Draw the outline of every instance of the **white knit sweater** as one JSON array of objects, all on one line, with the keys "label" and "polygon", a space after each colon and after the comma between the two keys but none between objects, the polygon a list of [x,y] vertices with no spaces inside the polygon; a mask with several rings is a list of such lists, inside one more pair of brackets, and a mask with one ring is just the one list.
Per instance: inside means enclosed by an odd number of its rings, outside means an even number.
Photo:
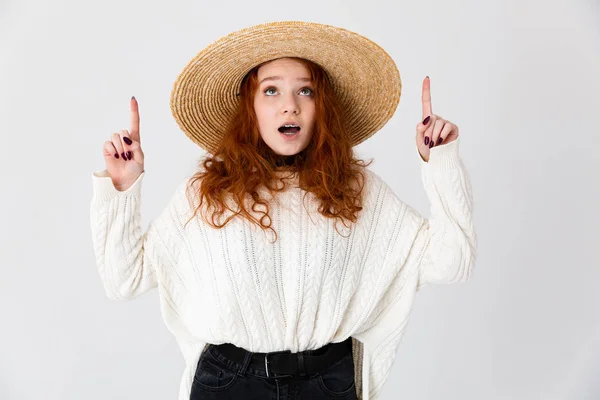
[{"label": "white knit sweater", "polygon": [[302,199],[305,192],[295,186],[277,196],[270,202],[272,225],[278,234],[278,241],[273,243],[274,236],[243,219],[234,219],[223,229],[214,229],[197,218],[183,228],[191,213],[185,194],[187,179],[181,184],[162,213],[150,222],[147,231],[142,231],[140,212],[142,179],[145,173],[126,191],[115,190],[111,178],[92,173],[93,187],[90,221],[97,267],[108,298],[119,300],[132,299],[157,286],[164,322],[178,342],[186,363],[180,386],[179,400],[188,400],[198,360],[206,345],[229,342],[254,352],[289,350],[294,352],[317,348],[353,337],[357,395],[364,400],[373,400],[379,397],[392,365],[417,290],[430,283],[454,283],[469,279],[476,255],[476,238],[472,221],[473,199],[468,175],[459,156],[459,139],[448,144],[432,148],[429,162],[422,161],[422,180],[431,204],[430,218],[426,219],[398,198],[386,183],[367,168],[364,208],[356,224],[347,229],[338,222],[339,235],[334,228],[334,221],[321,216],[313,197],[307,196],[304,206]]}]

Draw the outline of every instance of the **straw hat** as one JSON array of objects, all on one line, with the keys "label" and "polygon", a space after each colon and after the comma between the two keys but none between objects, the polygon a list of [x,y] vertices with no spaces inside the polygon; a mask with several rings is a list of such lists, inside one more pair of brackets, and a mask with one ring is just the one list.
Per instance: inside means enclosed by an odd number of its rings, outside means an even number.
[{"label": "straw hat", "polygon": [[219,39],[201,51],[190,61],[177,78],[172,89],[170,101],[171,110],[179,126],[188,137],[202,148],[213,154],[236,110],[240,86],[244,77],[253,67],[267,61],[285,57],[297,57],[309,60],[319,65],[326,71],[341,105],[353,146],[361,143],[382,128],[393,115],[399,102],[401,93],[401,82],[399,72],[393,60],[380,46],[361,35],[341,28],[316,23],[296,21],[281,21],[252,26],[232,33]]}]

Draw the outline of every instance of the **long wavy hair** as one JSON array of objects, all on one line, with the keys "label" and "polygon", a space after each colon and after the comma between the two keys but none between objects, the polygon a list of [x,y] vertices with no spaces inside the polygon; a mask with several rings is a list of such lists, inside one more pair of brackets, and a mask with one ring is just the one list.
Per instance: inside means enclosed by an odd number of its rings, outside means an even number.
[{"label": "long wavy hair", "polygon": [[[271,226],[268,200],[260,197],[259,188],[265,188],[273,195],[286,189],[285,178],[278,175],[278,171],[287,171],[298,176],[298,187],[309,193],[313,193],[319,201],[318,211],[325,217],[338,219],[345,225],[356,222],[363,203],[363,192],[365,176],[363,169],[370,165],[355,157],[340,106],[325,71],[315,63],[301,58],[295,58],[307,67],[313,84],[316,120],[312,136],[306,148],[291,158],[278,155],[264,142],[259,132],[257,119],[254,109],[254,96],[258,87],[258,65],[245,76],[240,87],[238,108],[226,131],[223,139],[213,155],[208,154],[199,161],[200,170],[190,178],[187,186],[190,205],[194,208],[190,192],[200,200],[188,222],[200,213],[205,221],[214,228],[221,228],[238,215],[256,224],[264,230],[269,229],[274,232],[277,240],[277,234]],[[222,222],[227,209],[232,213]],[[249,212],[247,207],[258,214],[259,218]],[[205,213],[201,212],[202,206],[206,202]],[[232,208],[228,199],[236,204]]]}]

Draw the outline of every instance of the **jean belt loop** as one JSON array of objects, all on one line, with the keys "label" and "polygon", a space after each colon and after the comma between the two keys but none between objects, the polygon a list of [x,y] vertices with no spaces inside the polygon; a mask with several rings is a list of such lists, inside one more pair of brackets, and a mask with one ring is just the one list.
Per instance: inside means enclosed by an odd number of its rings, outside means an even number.
[{"label": "jean belt loop", "polygon": [[245,358],[241,368],[238,371],[238,375],[243,377],[244,375],[245,377],[246,372],[251,360],[253,353],[249,351],[246,351]]},{"label": "jean belt loop", "polygon": [[304,359],[304,354],[303,352],[299,352],[297,355],[297,365],[300,378],[306,376],[306,373]]}]

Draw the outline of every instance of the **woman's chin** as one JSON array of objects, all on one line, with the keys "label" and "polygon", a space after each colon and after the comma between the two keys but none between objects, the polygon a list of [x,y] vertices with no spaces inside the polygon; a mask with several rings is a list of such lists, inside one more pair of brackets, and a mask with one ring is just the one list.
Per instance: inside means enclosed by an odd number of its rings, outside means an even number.
[{"label": "woman's chin", "polygon": [[[280,156],[291,156],[295,155],[299,153],[308,145],[301,140],[287,140],[279,138],[273,138],[272,136],[270,142],[264,141],[271,150],[276,154]],[[284,135],[277,133],[281,136]]]}]

